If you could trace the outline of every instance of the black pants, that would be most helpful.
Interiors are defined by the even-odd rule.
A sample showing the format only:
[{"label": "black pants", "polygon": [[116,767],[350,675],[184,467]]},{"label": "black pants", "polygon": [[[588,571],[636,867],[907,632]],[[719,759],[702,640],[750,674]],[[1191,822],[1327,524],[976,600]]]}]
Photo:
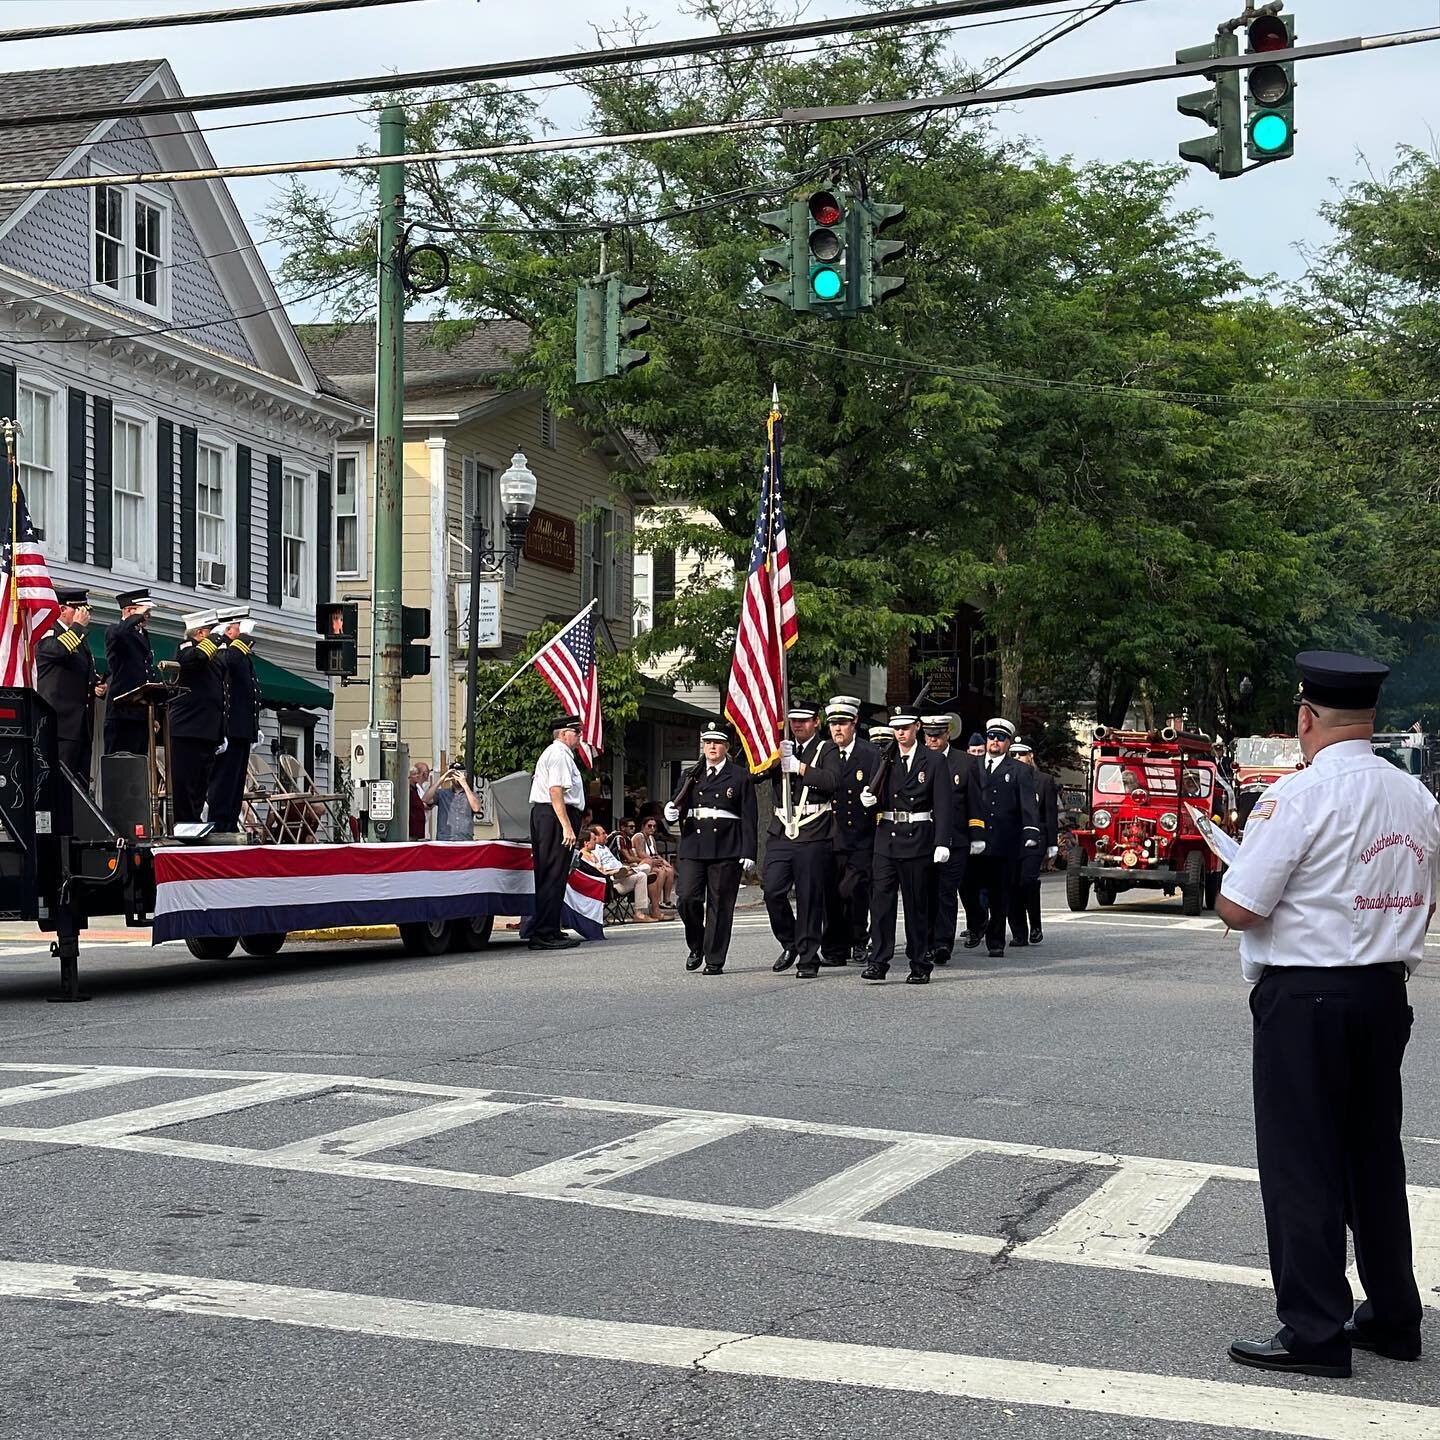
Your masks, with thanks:
[{"label": "black pants", "polygon": [[104,754],[124,752],[147,755],[150,730],[149,709],[133,706],[116,706],[107,711],[104,727]]},{"label": "black pants", "polygon": [[251,741],[230,738],[224,752],[216,757],[212,769],[208,791],[209,817],[218,830],[229,833],[239,830]]},{"label": "black pants", "polygon": [[1253,1077],[1258,1159],[1271,1267],[1284,1346],[1327,1364],[1349,1354],[1341,1329],[1351,1314],[1352,1296],[1346,1274],[1346,1226],[1353,1234],[1360,1280],[1367,1299],[1359,1315],[1381,1335],[1418,1337],[1422,1311],[1414,1273],[1401,1134],[1402,1106],[1401,1064],[1413,1020],[1403,977],[1382,966],[1330,969],[1269,968],[1249,997],[1254,1024]]},{"label": "black pants", "polygon": [[989,915],[983,870],[983,856],[971,858],[960,893],[965,915],[965,928],[972,936],[981,935],[986,931]]},{"label": "black pants", "polygon": [[906,954],[912,972],[930,973],[934,965],[928,960],[930,907],[927,875],[933,863],[929,855],[914,859],[898,859],[877,852],[874,858],[869,964],[886,971],[894,954],[898,902],[903,899],[906,930]]},{"label": "black pants", "polygon": [[987,949],[1003,951],[1006,941],[1006,926],[1013,895],[1020,882],[1021,861],[1017,859],[997,858],[984,855],[977,857],[978,883],[985,890],[988,903],[984,926]]},{"label": "black pants", "polygon": [[[530,811],[530,835],[534,873],[535,897],[534,922],[528,937],[533,940],[554,940],[562,938],[562,912],[574,850],[564,844],[562,828],[549,801],[542,803],[532,803]],[[577,836],[582,812],[577,808],[567,807],[567,814],[573,831]]]},{"label": "black pants", "polygon": [[88,731],[80,735],[59,737],[58,754],[61,761],[88,791],[92,785],[91,773],[93,749],[93,732]]},{"label": "black pants", "polygon": [[740,882],[741,868],[739,859],[713,860],[688,859],[681,857],[677,863],[677,909],[683,925],[689,952],[701,956],[709,968],[723,968],[731,939],[734,910]]},{"label": "black pants", "polygon": [[[795,841],[783,836],[768,839],[764,863],[763,892],[773,934],[785,952],[795,950],[798,968],[814,967],[818,962],[824,921],[828,878],[832,867],[829,843]],[[792,912],[789,894],[793,885],[795,893],[795,908]]]},{"label": "black pants", "polygon": [[1012,897],[1010,911],[1011,934],[1017,939],[1028,939],[1029,931],[1041,929],[1041,882],[1037,878],[1033,880],[1022,880]]},{"label": "black pants", "polygon": [[928,878],[928,892],[930,909],[929,946],[931,957],[949,959],[952,955],[957,929],[960,891],[964,884],[969,857],[967,840],[964,850],[953,851],[950,859],[943,864],[930,866]]},{"label": "black pants", "polygon": [[172,737],[168,779],[173,801],[175,823],[199,822],[208,797],[208,786],[218,741]]},{"label": "black pants", "polygon": [[828,874],[821,953],[828,960],[850,959],[865,950],[869,928],[869,914],[873,873],[873,848],[858,850],[835,850]]}]

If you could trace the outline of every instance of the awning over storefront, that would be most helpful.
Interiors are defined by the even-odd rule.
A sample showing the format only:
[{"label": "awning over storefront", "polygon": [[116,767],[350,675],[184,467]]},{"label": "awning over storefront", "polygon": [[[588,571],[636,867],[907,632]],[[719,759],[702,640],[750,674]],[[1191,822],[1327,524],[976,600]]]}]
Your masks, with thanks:
[{"label": "awning over storefront", "polygon": [[[329,689],[292,672],[255,652],[252,658],[261,689],[262,703],[270,708],[333,709],[333,695]],[[157,662],[173,659],[181,637],[152,627],[150,631],[152,650]],[[103,625],[91,625],[87,632],[87,641],[101,674],[107,673]]]},{"label": "awning over storefront", "polygon": [[[671,723],[678,721],[711,721],[717,717],[711,712],[680,699],[669,692],[647,688],[640,701],[640,718],[649,718]],[[645,712],[653,712],[649,717]]]}]

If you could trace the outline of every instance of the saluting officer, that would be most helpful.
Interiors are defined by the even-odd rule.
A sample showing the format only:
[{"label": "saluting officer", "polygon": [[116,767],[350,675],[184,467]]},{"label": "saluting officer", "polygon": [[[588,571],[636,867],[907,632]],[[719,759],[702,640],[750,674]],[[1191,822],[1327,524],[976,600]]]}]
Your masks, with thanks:
[{"label": "saluting officer", "polygon": [[255,622],[247,616],[234,619],[224,628],[227,642],[223,650],[223,680],[224,690],[223,747],[214,764],[209,786],[209,817],[219,832],[238,833],[251,750],[259,736],[260,688],[254,671],[253,652]]},{"label": "saluting officer", "polygon": [[677,907],[684,927],[688,950],[685,969],[693,972],[703,964],[706,976],[722,974],[732,933],[733,915],[742,871],[754,872],[757,841],[757,810],[755,788],[749,773],[728,758],[729,736],[717,723],[701,732],[702,760],[690,771],[663,813],[668,824],[681,824],[677,872]]},{"label": "saluting officer", "polygon": [[[985,851],[978,858],[966,886],[967,918],[979,910],[979,890],[987,891],[988,911],[983,932],[989,956],[998,958],[1004,955],[1007,924],[1012,898],[1020,884],[1022,860],[1029,851],[1038,853],[1041,839],[1040,821],[1032,771],[1007,754],[1017,732],[1010,721],[997,717],[986,722],[986,755],[980,762],[981,813],[985,823]],[[973,921],[965,940],[966,949],[978,946],[983,935]],[[1016,939],[1017,946],[1027,944],[1026,939]]]},{"label": "saluting officer", "polygon": [[60,604],[59,623],[36,647],[36,689],[56,713],[59,759],[86,788],[90,789],[94,728],[94,700],[106,693],[106,685],[100,680],[86,637],[90,616],[88,593],[82,589],[57,589],[56,596]]},{"label": "saluting officer", "polygon": [[[856,734],[860,703],[858,696],[835,696],[825,706],[836,771],[836,787],[833,797],[833,859],[829,874],[821,948],[822,964],[838,966],[848,963],[863,964],[866,958],[876,826],[874,814],[861,803],[860,791],[876,780],[881,757],[878,747]],[[884,730],[887,743],[891,740],[889,729]]]},{"label": "saluting officer", "polygon": [[[833,842],[832,797],[836,789],[835,751],[818,732],[819,708],[805,701],[790,705],[787,715],[793,738],[780,741],[781,759],[764,774],[773,781],[774,805],[768,824],[763,876],[764,899],[772,930],[782,949],[771,969],[779,973],[796,964],[798,978],[817,977]],[[786,831],[785,800],[787,788],[790,796],[792,835]],[[792,886],[796,894],[794,911],[789,898]]]},{"label": "saluting officer", "polygon": [[890,719],[897,746],[873,786],[867,785],[859,797],[867,809],[878,809],[872,894],[870,951],[861,980],[884,982],[894,953],[897,907],[903,895],[906,932],[906,953],[910,967],[906,983],[927,984],[933,967],[929,957],[929,869],[950,859],[952,787],[948,766],[918,743],[919,721],[913,710],[900,710]]},{"label": "saluting officer", "polygon": [[534,921],[528,933],[530,949],[555,950],[572,948],[581,942],[564,931],[562,924],[564,901],[585,800],[584,781],[574,756],[581,738],[581,720],[578,713],[556,717],[551,726],[552,740],[537,761],[530,793],[530,832],[535,893]]},{"label": "saluting officer", "polygon": [[1053,860],[1058,852],[1058,791],[1055,779],[1036,767],[1033,749],[1027,744],[1017,741],[1011,748],[1010,754],[1032,770],[1034,781],[1042,835],[1042,848],[1027,850],[1022,865],[1021,883],[1012,901],[1010,919],[1012,934],[1018,943],[1028,935],[1028,943],[1037,944],[1043,942],[1040,875],[1046,860]]},{"label": "saluting officer", "polygon": [[151,722],[148,707],[125,702],[122,697],[143,685],[157,681],[158,677],[148,633],[149,614],[154,602],[146,590],[142,589],[116,595],[122,618],[106,630],[105,647],[109,676],[108,685],[109,697],[104,727],[104,747],[106,755],[119,752],[147,754]]},{"label": "saluting officer", "polygon": [[921,717],[925,748],[948,768],[952,799],[952,835],[954,839],[951,855],[944,863],[932,866],[927,880],[930,903],[930,946],[927,957],[933,965],[946,965],[952,955],[957,929],[960,893],[970,855],[980,855],[985,849],[985,831],[976,761],[950,743],[959,730],[959,718],[950,714],[934,714]]},{"label": "saluting officer", "polygon": [[210,635],[217,623],[216,611],[210,610],[184,615],[185,636],[176,653],[181,691],[169,705],[171,754],[166,756],[176,824],[200,822],[216,753],[222,739],[224,700],[220,648]]},{"label": "saluting officer", "polygon": [[[1277,1371],[1347,1377],[1356,1345],[1395,1360],[1419,1359],[1422,1306],[1414,1272],[1401,1126],[1401,1063],[1413,1023],[1405,985],[1422,958],[1440,870],[1440,806],[1422,784],[1372,752],[1375,709],[1388,666],[1354,655],[1313,650],[1295,657],[1301,677],[1297,731],[1307,768],[1284,775],[1265,791],[1247,821],[1242,847],[1224,877],[1216,911],[1240,936],[1241,973],[1252,984],[1254,1106],[1260,1183],[1280,1330],[1267,1341],[1236,1340],[1228,1353],[1239,1363]],[[1346,1272],[1348,1223],[1365,1299],[1356,1311]]]}]

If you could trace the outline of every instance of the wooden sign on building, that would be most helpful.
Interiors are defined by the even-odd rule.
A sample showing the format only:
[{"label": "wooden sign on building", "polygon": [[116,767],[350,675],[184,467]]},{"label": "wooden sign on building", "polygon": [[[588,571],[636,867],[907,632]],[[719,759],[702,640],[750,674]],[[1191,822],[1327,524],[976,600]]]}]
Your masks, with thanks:
[{"label": "wooden sign on building", "polygon": [[525,559],[570,573],[574,571],[576,556],[576,526],[574,521],[548,511],[536,509],[532,513],[524,544]]}]

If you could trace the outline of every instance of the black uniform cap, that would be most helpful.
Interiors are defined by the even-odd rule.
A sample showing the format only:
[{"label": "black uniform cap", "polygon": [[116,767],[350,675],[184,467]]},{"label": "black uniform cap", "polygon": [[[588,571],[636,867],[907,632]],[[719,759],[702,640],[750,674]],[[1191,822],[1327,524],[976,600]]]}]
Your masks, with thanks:
[{"label": "black uniform cap", "polygon": [[73,607],[85,606],[89,605],[88,591],[83,588],[56,588],[56,600],[62,605]]},{"label": "black uniform cap", "polygon": [[154,602],[147,589],[143,588],[127,592],[121,592],[116,595],[116,603],[122,609],[134,606],[153,606]]},{"label": "black uniform cap", "polygon": [[717,722],[713,722],[702,730],[700,737],[702,741],[722,741],[728,744],[730,740],[730,734]]},{"label": "black uniform cap", "polygon": [[817,719],[820,712],[820,706],[807,701],[792,701],[787,710],[787,719],[807,719],[812,720]]},{"label": "black uniform cap", "polygon": [[581,722],[578,713],[554,717],[549,727],[552,732],[567,729],[573,729],[577,731],[581,730]]},{"label": "black uniform cap", "polygon": [[1295,657],[1300,676],[1299,699],[1338,709],[1364,710],[1376,707],[1381,687],[1391,668],[1380,662],[1350,653],[1327,651],[1306,651]]}]

